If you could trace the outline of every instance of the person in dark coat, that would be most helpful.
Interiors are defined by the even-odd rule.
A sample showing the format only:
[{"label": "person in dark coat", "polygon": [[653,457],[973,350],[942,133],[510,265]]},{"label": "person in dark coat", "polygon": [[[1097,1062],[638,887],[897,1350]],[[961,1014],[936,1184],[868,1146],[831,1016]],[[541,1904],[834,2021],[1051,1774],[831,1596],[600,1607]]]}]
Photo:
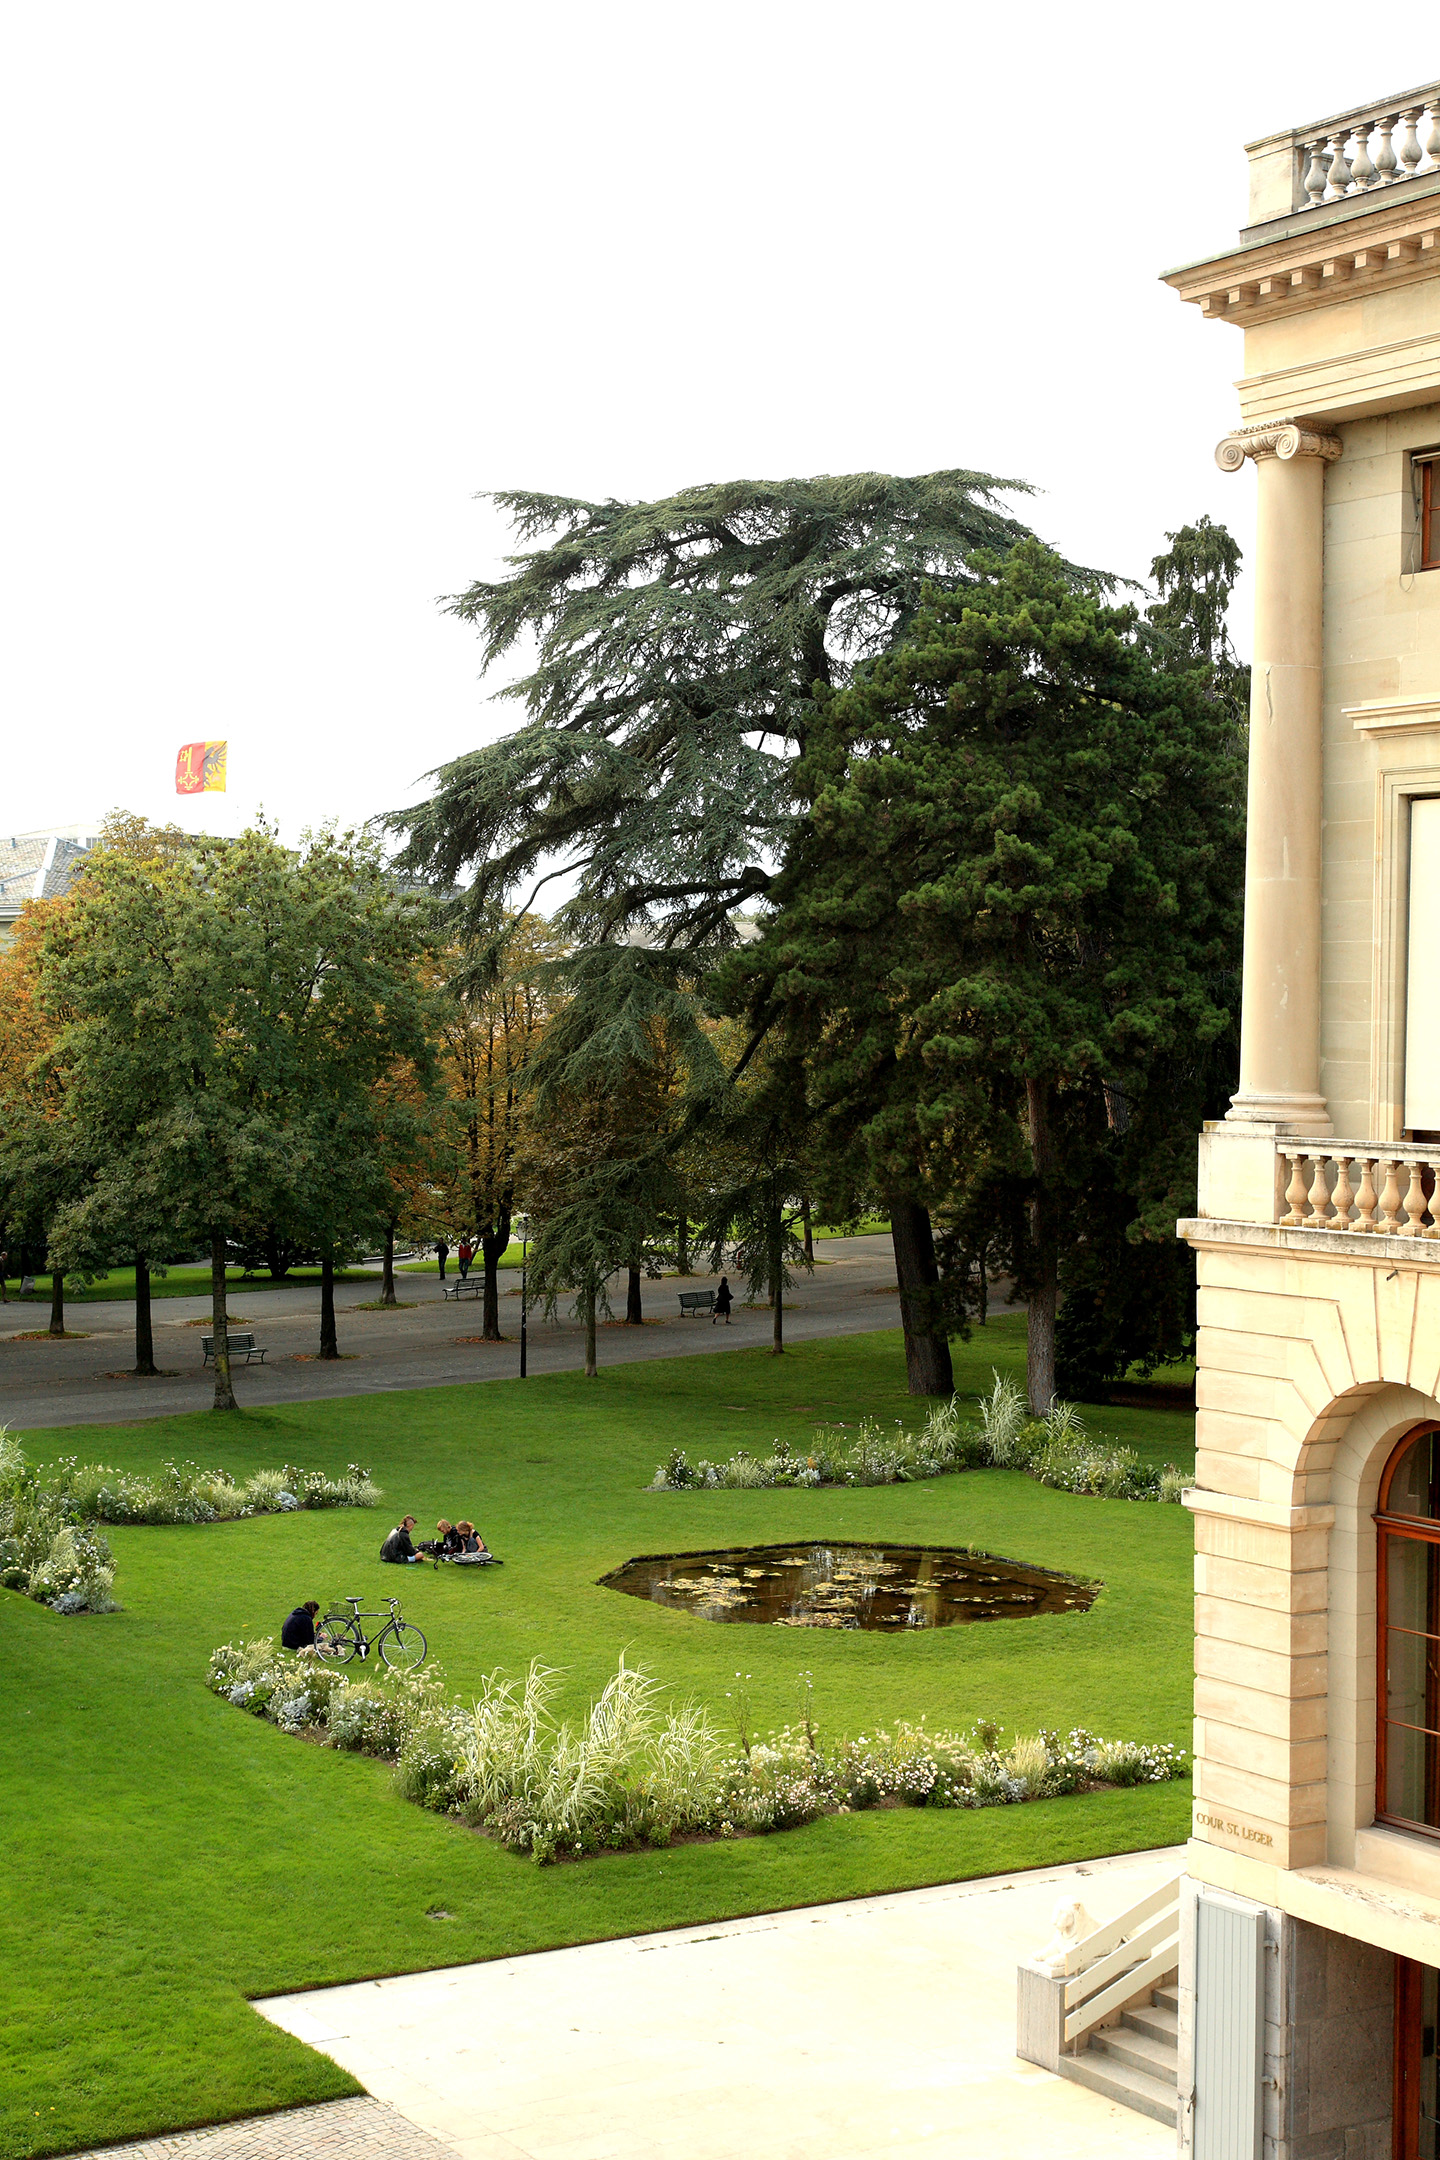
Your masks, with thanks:
[{"label": "person in dark coat", "polygon": [[318,1601],[308,1600],[297,1606],[284,1621],[281,1631],[281,1646],[292,1651],[314,1647],[316,1639],[315,1617],[319,1611]]},{"label": "person in dark coat", "polygon": [[732,1295],[727,1277],[722,1275],[715,1297],[712,1315],[712,1327],[719,1318],[724,1317],[725,1324],[729,1325],[732,1306]]},{"label": "person in dark coat", "polygon": [[446,1264],[450,1249],[449,1244],[443,1239],[439,1239],[435,1248],[438,1261],[439,1277],[442,1282],[446,1279]]},{"label": "person in dark coat", "polygon": [[411,1539],[410,1533],[416,1525],[416,1517],[408,1514],[399,1525],[391,1531],[383,1542],[380,1551],[381,1562],[405,1564],[423,1560],[424,1556],[416,1548]]}]

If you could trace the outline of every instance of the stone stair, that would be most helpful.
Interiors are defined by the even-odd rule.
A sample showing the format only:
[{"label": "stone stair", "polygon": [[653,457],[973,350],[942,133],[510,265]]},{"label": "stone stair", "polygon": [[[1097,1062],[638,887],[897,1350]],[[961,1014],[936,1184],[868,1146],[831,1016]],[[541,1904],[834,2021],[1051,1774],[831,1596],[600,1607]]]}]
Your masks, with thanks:
[{"label": "stone stair", "polygon": [[1174,2127],[1178,2108],[1178,1991],[1174,1983],[1153,1989],[1150,2006],[1123,2010],[1119,2024],[1093,2030],[1082,2053],[1062,2057],[1059,2067],[1062,2074],[1130,2108]]}]

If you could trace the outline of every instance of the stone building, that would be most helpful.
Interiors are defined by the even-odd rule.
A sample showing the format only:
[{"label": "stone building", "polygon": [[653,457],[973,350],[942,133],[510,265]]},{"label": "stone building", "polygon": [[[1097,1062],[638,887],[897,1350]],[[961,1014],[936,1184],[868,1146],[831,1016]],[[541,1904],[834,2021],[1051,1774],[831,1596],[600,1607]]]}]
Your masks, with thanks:
[{"label": "stone building", "polygon": [[1164,2115],[1164,2050],[1181,2151],[1211,2160],[1427,2160],[1436,2153],[1440,1951],[1440,1190],[1440,895],[1440,84],[1250,144],[1249,218],[1236,246],[1166,276],[1179,298],[1244,334],[1238,420],[1217,461],[1257,495],[1242,1064],[1230,1111],[1201,1136],[1198,1216],[1179,1226],[1197,1261],[1200,1318],[1197,1391],[1194,1816],[1186,1873],[1171,1891],[1032,1974],[1022,2051]]}]

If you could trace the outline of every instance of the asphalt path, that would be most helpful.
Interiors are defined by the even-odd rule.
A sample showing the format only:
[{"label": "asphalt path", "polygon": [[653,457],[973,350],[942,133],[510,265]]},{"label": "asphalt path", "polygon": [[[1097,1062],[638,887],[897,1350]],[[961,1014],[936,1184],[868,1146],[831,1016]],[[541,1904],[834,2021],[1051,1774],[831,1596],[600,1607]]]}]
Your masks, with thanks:
[{"label": "asphalt path", "polygon": [[[269,1354],[265,1362],[234,1368],[235,1393],[244,1408],[505,1378],[518,1375],[520,1319],[518,1270],[501,1274],[501,1344],[482,1342],[480,1301],[447,1301],[435,1276],[398,1276],[397,1287],[409,1309],[359,1310],[378,1295],[378,1282],[337,1286],[335,1295],[340,1361],[318,1361],[319,1288],[312,1285],[248,1291],[231,1285],[231,1326],[250,1327]],[[0,1306],[0,1421],[19,1430],[135,1420],[210,1407],[214,1376],[202,1363],[201,1337],[209,1318],[208,1298],[157,1299],[152,1306],[155,1358],[164,1376],[146,1381],[132,1377],[134,1306],[126,1300],[71,1305],[66,1320],[84,1339],[21,1341],[19,1335],[46,1323],[44,1305]],[[899,1317],[891,1239],[886,1233],[820,1242],[814,1271],[785,1293],[784,1332],[789,1342],[897,1327]],[[730,1326],[680,1316],[677,1291],[713,1289],[719,1277],[699,1274],[644,1283],[645,1325],[601,1324],[598,1351],[601,1368],[640,1359],[722,1351],[770,1342],[772,1315],[763,1303],[752,1309],[737,1301]],[[528,1369],[536,1374],[583,1367],[583,1330],[571,1316],[550,1321],[533,1309],[528,1320]],[[624,1277],[609,1286],[614,1310],[624,1310]]]}]

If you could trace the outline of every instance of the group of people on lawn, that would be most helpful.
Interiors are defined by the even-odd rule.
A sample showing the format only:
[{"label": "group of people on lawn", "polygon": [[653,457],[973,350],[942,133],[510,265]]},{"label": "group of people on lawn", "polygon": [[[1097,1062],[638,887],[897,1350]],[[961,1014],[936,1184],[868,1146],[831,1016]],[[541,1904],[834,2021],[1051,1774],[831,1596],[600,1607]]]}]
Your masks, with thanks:
[{"label": "group of people on lawn", "polygon": [[[417,1543],[410,1537],[418,1519],[408,1514],[384,1539],[380,1552],[380,1561],[406,1565],[430,1559],[437,1565],[443,1561],[461,1565],[501,1565],[469,1520],[452,1524],[442,1517],[436,1524],[437,1537]],[[315,1648],[319,1603],[309,1599],[296,1607],[281,1625],[281,1646],[292,1651]]]},{"label": "group of people on lawn", "polygon": [[465,1520],[452,1524],[443,1517],[436,1522],[436,1538],[415,1542],[410,1534],[418,1523],[413,1515],[407,1515],[386,1537],[380,1549],[380,1559],[386,1563],[409,1564],[426,1559],[464,1564],[498,1564],[472,1522]]}]

